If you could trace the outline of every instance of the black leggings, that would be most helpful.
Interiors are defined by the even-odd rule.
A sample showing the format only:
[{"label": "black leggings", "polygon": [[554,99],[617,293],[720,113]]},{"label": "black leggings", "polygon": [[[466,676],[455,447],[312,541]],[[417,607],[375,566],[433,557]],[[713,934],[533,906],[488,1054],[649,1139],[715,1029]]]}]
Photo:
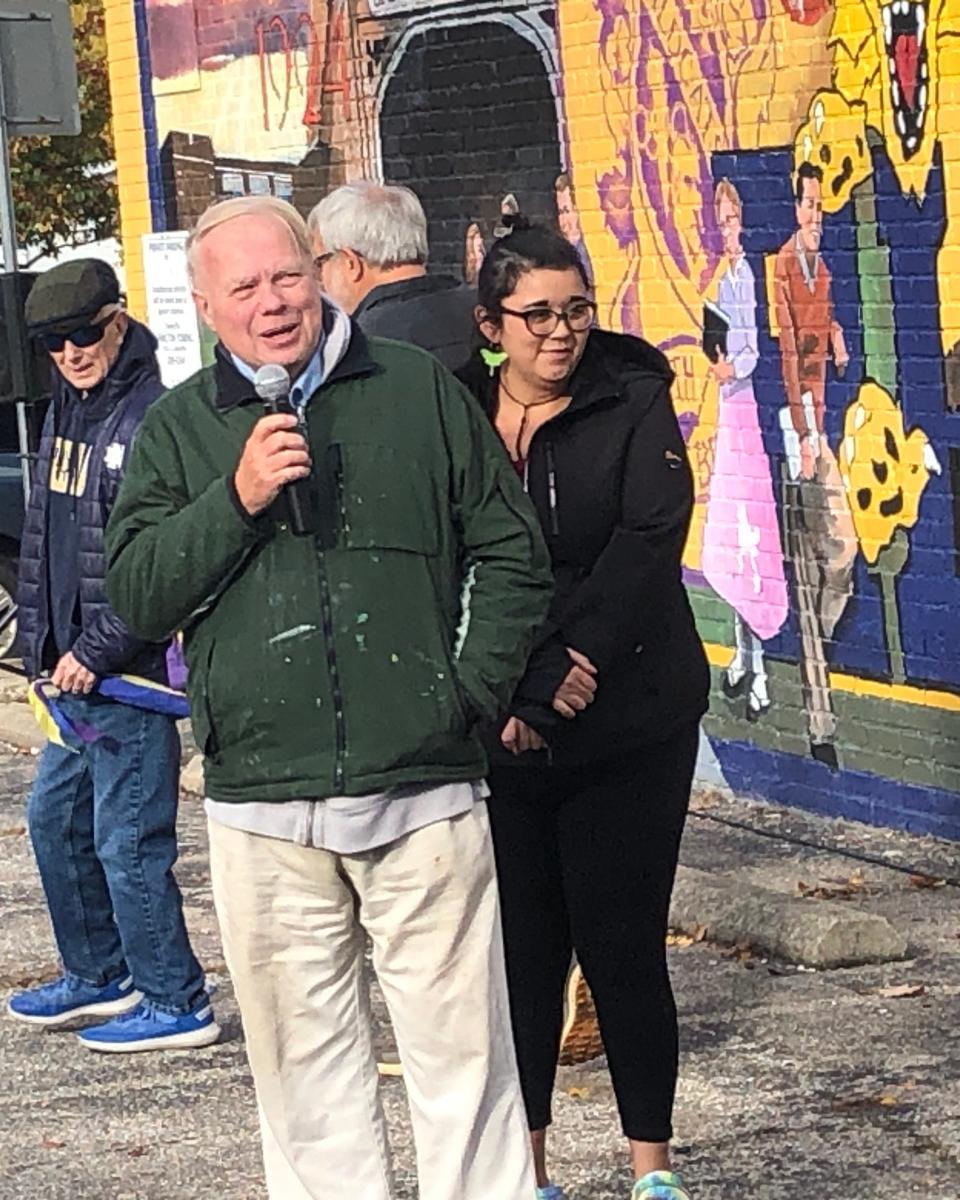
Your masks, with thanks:
[{"label": "black leggings", "polygon": [[551,1123],[551,1103],[563,1018],[563,992],[574,950],[593,995],[625,1136],[639,1141],[669,1141],[678,1062],[677,1014],[667,968],[665,940],[670,899],[697,754],[698,726],[685,726],[667,740],[594,765],[572,768],[493,767],[490,776],[490,812],[499,875],[511,1009],[520,1075],[530,1129],[543,1129]]}]

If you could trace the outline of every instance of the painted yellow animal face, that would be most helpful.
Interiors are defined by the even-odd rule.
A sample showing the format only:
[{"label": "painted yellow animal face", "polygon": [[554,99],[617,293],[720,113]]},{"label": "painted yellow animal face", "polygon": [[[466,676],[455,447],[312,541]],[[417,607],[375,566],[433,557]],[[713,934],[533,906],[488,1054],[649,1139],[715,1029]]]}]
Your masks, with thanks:
[{"label": "painted yellow animal face", "polygon": [[805,161],[817,166],[823,171],[822,199],[825,213],[837,213],[850,199],[853,188],[872,172],[866,136],[866,105],[859,102],[848,102],[838,91],[824,90],[815,94],[811,102],[808,119],[798,130],[794,148],[795,170]]},{"label": "painted yellow animal face", "polygon": [[836,86],[849,96],[862,96],[868,107],[868,122],[882,132],[885,145],[903,190],[923,198],[937,140],[938,62],[938,41],[941,13],[955,0],[836,0],[835,17],[829,41],[836,47],[837,65]]},{"label": "painted yellow animal face", "polygon": [[907,434],[904,427],[903,414],[886,391],[873,381],[866,381],[846,414],[844,436],[840,449],[839,466],[845,482],[858,540],[867,563],[875,564],[882,549],[891,543],[897,527],[912,528],[918,520],[920,502],[931,472],[939,473],[940,466],[924,432],[918,428]]}]

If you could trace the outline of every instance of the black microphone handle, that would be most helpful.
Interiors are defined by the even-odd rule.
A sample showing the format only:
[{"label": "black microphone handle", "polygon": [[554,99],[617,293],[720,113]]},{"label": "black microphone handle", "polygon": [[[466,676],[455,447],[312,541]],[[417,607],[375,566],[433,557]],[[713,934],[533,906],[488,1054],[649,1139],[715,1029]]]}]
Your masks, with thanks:
[{"label": "black microphone handle", "polygon": [[297,536],[307,536],[317,532],[313,518],[312,484],[310,478],[306,478],[289,482],[282,488],[291,531]]},{"label": "black microphone handle", "polygon": [[[315,534],[317,530],[311,477],[292,481],[284,485],[281,490],[291,530],[296,536],[306,536]],[[298,430],[306,438],[306,433],[299,421],[299,415],[287,396],[274,400],[264,400],[264,410],[269,415],[281,413],[298,416]]]}]

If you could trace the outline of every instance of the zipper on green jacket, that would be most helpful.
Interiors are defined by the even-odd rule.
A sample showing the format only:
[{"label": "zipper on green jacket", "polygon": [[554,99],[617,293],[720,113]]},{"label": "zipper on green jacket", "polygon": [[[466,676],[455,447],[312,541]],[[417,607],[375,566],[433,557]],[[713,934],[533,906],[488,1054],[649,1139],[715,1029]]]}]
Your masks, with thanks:
[{"label": "zipper on green jacket", "polygon": [[335,794],[339,795],[343,794],[345,746],[345,723],[342,691],[335,647],[331,597],[325,559],[325,554],[317,541],[318,570],[321,598],[321,610],[327,666],[334,706],[336,746],[334,776]]}]

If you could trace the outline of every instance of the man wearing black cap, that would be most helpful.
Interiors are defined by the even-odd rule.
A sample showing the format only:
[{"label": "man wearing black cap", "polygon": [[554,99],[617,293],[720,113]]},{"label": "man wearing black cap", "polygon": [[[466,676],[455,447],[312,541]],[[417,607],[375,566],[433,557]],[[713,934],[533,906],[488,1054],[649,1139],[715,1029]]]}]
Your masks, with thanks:
[{"label": "man wearing black cap", "polygon": [[26,302],[27,327],[54,363],[52,393],[21,545],[19,601],[19,641],[29,679],[47,676],[59,694],[58,707],[78,736],[45,748],[28,805],[28,823],[64,972],[56,981],[12,996],[7,1009],[12,1016],[37,1025],[56,1026],[85,1015],[109,1018],[79,1033],[80,1040],[91,1049],[118,1052],[208,1045],[218,1037],[199,964],[191,950],[172,867],[177,857],[176,826],[180,749],[175,720],[164,713],[108,699],[98,691],[101,679],[122,673],[167,686],[167,647],[136,638],[105,600],[103,532],[145,409],[163,392],[152,334],[123,311],[118,278],[106,262],[87,258],[56,266],[38,279]]}]

